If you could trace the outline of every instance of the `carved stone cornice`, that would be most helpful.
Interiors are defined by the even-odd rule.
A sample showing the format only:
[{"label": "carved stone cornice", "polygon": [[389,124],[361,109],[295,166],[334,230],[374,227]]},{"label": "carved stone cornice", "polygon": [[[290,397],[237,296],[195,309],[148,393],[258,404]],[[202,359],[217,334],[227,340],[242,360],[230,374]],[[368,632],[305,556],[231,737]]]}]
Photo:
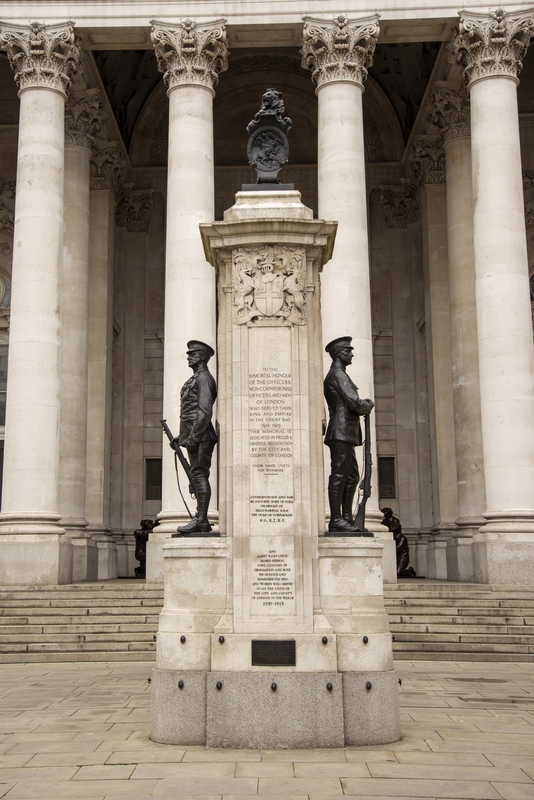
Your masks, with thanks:
[{"label": "carved stone cornice", "polygon": [[453,139],[470,135],[470,103],[469,94],[466,88],[462,88],[456,91],[446,88],[439,88],[434,91],[431,98],[432,107],[429,116],[430,121],[439,128],[443,141],[447,142]]},{"label": "carved stone cornice", "polygon": [[1,23],[0,46],[6,49],[11,66],[15,74],[15,79],[20,91],[29,88],[43,87],[56,90],[66,95],[70,86],[72,76],[77,70],[80,53],[79,40],[74,35],[74,24],[71,20],[55,25],[46,25],[37,21],[31,22],[27,29],[23,29],[19,26]]},{"label": "carved stone cornice", "polygon": [[116,213],[116,223],[118,227],[126,227],[129,232],[147,232],[150,218],[150,214],[153,203],[153,189],[147,192],[143,190],[133,191],[132,187],[128,186],[117,206]]},{"label": "carved stone cornice", "polygon": [[101,130],[104,125],[103,112],[103,104],[99,92],[95,89],[80,99],[76,99],[72,96],[68,98],[65,108],[65,144],[83,147],[90,149],[94,144],[96,133]]},{"label": "carved stone cornice", "polygon": [[193,19],[182,20],[179,25],[152,20],[151,36],[160,72],[164,73],[163,80],[170,89],[182,84],[196,84],[213,90],[218,82],[218,74],[228,68],[228,52],[226,34],[226,21],[222,19],[198,24]]},{"label": "carved stone cornice", "polygon": [[397,190],[393,190],[381,188],[381,193],[380,198],[384,212],[384,216],[387,227],[397,229],[405,228],[419,220],[419,208],[414,185],[406,185]]},{"label": "carved stone cornice", "polygon": [[303,67],[312,71],[312,79],[318,88],[327,83],[335,81],[350,81],[363,85],[368,73],[367,68],[371,66],[379,32],[378,15],[364,19],[350,19],[346,14],[339,14],[330,21],[304,16],[303,45],[301,51]]},{"label": "carved stone cornice", "polygon": [[441,184],[445,183],[445,154],[441,141],[437,142],[432,142],[423,138],[419,138],[415,140],[409,160],[413,176],[418,184]]},{"label": "carved stone cornice", "polygon": [[469,85],[482,78],[496,76],[504,76],[517,78],[522,68],[522,59],[526,53],[534,26],[534,10],[515,16],[509,16],[504,9],[499,8],[489,13],[460,12],[460,21],[459,32],[453,41],[453,49],[452,60],[462,65]]},{"label": "carved stone cornice", "polygon": [[108,146],[101,150],[93,150],[90,162],[91,189],[96,190],[111,190],[117,197],[121,190],[123,177],[126,166],[118,144],[111,142]]}]

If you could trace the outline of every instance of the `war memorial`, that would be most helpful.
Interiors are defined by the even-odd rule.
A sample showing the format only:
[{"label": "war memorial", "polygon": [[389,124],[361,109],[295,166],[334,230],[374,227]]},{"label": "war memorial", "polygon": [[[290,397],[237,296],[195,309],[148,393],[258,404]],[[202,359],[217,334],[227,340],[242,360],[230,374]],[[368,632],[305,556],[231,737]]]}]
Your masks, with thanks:
[{"label": "war memorial", "polygon": [[383,586],[416,575],[462,583],[504,587],[531,586],[534,567],[534,365],[532,318],[534,255],[534,61],[529,49],[534,10],[527,7],[375,6],[360,3],[326,10],[319,4],[246,3],[225,6],[154,2],[7,2],[0,15],[0,359],[4,403],[2,496],[0,518],[0,584],[32,589],[137,576],[165,588],[152,681],[152,740],[161,743],[218,747],[335,747],[389,743],[399,739],[398,688]]}]

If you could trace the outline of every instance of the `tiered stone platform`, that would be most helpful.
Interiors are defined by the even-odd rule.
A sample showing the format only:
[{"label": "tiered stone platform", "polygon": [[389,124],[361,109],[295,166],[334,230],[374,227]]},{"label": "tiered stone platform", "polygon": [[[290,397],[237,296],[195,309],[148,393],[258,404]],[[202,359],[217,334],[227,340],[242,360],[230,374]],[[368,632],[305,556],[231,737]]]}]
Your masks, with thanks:
[{"label": "tiered stone platform", "polygon": [[511,586],[455,583],[443,581],[414,580],[385,585],[384,597],[394,641],[394,656],[396,660],[515,661],[534,661],[534,586]]},{"label": "tiered stone platform", "polygon": [[[163,604],[163,586],[133,580],[119,580],[48,587],[14,586],[0,591],[0,663],[79,661],[153,661],[155,657],[155,638],[159,613]],[[511,587],[415,580],[385,586],[384,595],[394,641],[394,658],[398,660],[509,661],[534,661],[534,587]]]}]

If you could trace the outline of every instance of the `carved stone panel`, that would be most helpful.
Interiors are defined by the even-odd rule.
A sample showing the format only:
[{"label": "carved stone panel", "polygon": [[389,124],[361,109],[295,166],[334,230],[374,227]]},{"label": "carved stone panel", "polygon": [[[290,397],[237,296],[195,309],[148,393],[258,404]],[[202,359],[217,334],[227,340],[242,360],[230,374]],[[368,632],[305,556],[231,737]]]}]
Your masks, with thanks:
[{"label": "carved stone panel", "polygon": [[233,251],[232,268],[232,283],[234,314],[233,319],[235,324],[243,324],[251,321],[268,320],[278,320],[278,324],[302,325],[306,323],[305,309],[306,297],[305,277],[306,273],[305,253],[303,247],[285,247],[265,245],[257,248],[239,248]]}]

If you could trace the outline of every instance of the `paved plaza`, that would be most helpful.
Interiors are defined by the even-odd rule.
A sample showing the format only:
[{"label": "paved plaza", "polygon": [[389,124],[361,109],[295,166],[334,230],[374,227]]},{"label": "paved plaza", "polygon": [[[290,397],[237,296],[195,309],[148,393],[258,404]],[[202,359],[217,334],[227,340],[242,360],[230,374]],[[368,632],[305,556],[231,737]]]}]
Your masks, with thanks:
[{"label": "paved plaza", "polygon": [[387,746],[305,751],[210,750],[203,747],[186,748],[155,744],[149,740],[150,663],[102,663],[4,664],[0,680],[0,797],[15,800],[38,798],[82,798],[86,800],[164,798],[182,800],[245,800],[259,795],[275,800],[346,800],[350,798],[428,798],[476,800],[534,800],[534,663],[400,662],[397,667],[403,683],[400,691],[403,739]]}]

